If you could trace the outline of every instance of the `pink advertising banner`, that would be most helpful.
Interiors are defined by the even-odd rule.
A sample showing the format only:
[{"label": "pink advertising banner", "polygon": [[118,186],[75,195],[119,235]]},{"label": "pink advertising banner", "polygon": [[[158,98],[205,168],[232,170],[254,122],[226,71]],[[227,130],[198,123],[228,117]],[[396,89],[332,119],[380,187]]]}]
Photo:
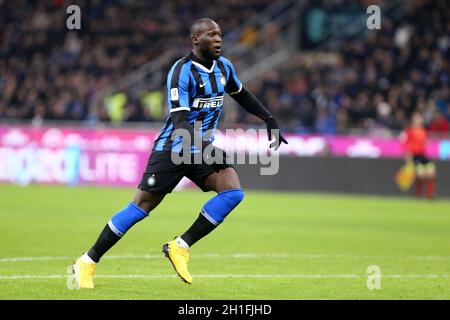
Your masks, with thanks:
[{"label": "pink advertising banner", "polygon": [[[147,162],[154,141],[160,130],[63,128],[59,127],[41,127],[37,128],[21,126],[0,126],[0,182],[9,182],[22,184],[35,183],[80,184],[123,186],[137,186]],[[378,138],[350,136],[323,136],[286,134],[289,145],[283,145],[278,151],[280,155],[305,156],[321,156],[328,155],[346,157],[377,158],[400,158],[404,154],[398,138]],[[265,130],[258,131],[226,130],[222,132],[217,131],[215,144],[231,152],[252,154],[266,152],[269,144]],[[427,147],[427,155],[433,159],[450,159],[450,140],[430,140]]]},{"label": "pink advertising banner", "polygon": [[123,186],[136,186],[139,182],[147,161],[153,143],[158,131],[145,131],[120,129],[95,129],[7,127],[2,126],[0,130],[0,181],[7,181],[22,184],[33,182],[41,183],[84,184]]}]

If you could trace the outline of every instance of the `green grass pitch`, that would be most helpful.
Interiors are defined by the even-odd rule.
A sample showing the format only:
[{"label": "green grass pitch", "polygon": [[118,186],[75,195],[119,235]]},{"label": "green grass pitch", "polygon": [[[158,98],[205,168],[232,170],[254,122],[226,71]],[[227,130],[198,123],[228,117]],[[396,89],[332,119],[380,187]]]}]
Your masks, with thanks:
[{"label": "green grass pitch", "polygon": [[[248,299],[450,299],[450,201],[437,199],[433,201],[404,198],[247,191],[245,200],[215,231],[191,248],[189,268],[195,280],[191,286],[185,284],[176,276],[170,264],[161,252],[162,245],[188,228],[197,216],[200,208],[214,194],[197,191],[174,192],[145,220],[135,225],[98,265],[93,290],[70,290],[71,275],[66,273],[67,268],[80,254],[91,246],[110,217],[135,195],[132,189],[80,187],[0,185],[0,299],[187,299],[219,299],[223,300]],[[367,283],[377,285],[366,270],[372,265],[378,266],[381,272],[380,288],[369,290]]]}]

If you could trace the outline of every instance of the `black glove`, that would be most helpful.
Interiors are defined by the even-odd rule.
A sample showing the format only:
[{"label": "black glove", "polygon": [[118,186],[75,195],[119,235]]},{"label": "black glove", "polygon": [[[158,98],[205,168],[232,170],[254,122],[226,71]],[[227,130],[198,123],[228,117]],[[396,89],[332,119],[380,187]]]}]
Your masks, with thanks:
[{"label": "black glove", "polygon": [[269,141],[272,140],[272,137],[275,137],[275,141],[270,145],[270,149],[274,147],[275,152],[280,147],[281,143],[283,143],[288,144],[288,143],[284,137],[282,136],[278,126],[278,124],[274,117],[270,117],[267,121],[266,123],[267,127],[268,137]]},{"label": "black glove", "polygon": [[211,143],[208,142],[203,144],[203,153],[205,158],[203,159],[206,164],[212,164],[214,167],[216,172],[218,172],[223,169],[227,168],[227,156],[226,152],[222,149],[215,146]]}]

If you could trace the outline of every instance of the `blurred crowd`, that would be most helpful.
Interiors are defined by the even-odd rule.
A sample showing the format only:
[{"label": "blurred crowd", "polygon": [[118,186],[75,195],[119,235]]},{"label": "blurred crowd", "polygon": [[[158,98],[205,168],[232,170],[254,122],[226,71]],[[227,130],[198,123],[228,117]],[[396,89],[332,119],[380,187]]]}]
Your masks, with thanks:
[{"label": "blurred crowd", "polygon": [[[359,38],[346,40],[335,54],[304,54],[292,59],[279,70],[266,75],[263,80],[252,83],[252,90],[273,110],[288,129],[297,132],[320,133],[346,133],[350,127],[366,133],[374,132],[379,134],[396,132],[408,125],[410,116],[414,110],[422,112],[428,129],[433,132],[449,133],[450,105],[450,2],[446,0],[405,1],[405,16],[397,21],[383,16],[381,30],[366,30],[363,41]],[[241,112],[238,116],[241,122],[255,120]]]},{"label": "blurred crowd", "polygon": [[[66,7],[72,3],[62,0],[44,1],[30,0],[0,1],[0,115],[0,119],[24,119],[38,123],[43,120],[124,121],[162,121],[165,114],[165,93],[158,88],[150,88],[137,98],[125,91],[114,93],[93,110],[89,108],[91,98],[99,89],[131,72],[171,48],[176,48],[181,54],[190,50],[189,27],[194,19],[206,16],[214,17],[220,24],[225,35],[271,4],[271,0],[210,0],[207,5],[202,0],[105,0],[77,1],[82,13],[82,29],[77,31],[68,31],[66,27]],[[351,127],[367,132],[400,130],[406,126],[413,110],[422,111],[430,131],[449,133],[450,107],[450,2],[445,0],[421,0],[404,2],[405,15],[399,19],[383,17],[381,30],[367,30],[363,36],[344,41],[338,52],[299,54],[282,65],[279,69],[246,84],[278,118],[283,127],[292,132],[321,133],[345,133]],[[251,123],[257,120],[239,109],[227,117],[230,122]]]},{"label": "blurred crowd", "polygon": [[[73,2],[62,0],[43,1],[33,0],[0,1],[0,119],[24,119],[39,122],[43,120],[91,120],[93,116],[105,121],[161,121],[164,114],[162,93],[151,89],[134,100],[128,92],[120,92],[106,99],[106,107],[95,108],[96,113],[92,114],[89,109],[90,99],[99,89],[133,71],[172,48],[176,48],[180,54],[188,53],[191,48],[189,29],[194,20],[206,16],[214,17],[219,21],[224,34],[242,24],[257,12],[262,11],[272,0],[209,0],[207,5],[200,0],[82,0]],[[81,29],[71,31],[66,28],[66,19],[70,16],[65,8],[76,3],[81,8]]]}]

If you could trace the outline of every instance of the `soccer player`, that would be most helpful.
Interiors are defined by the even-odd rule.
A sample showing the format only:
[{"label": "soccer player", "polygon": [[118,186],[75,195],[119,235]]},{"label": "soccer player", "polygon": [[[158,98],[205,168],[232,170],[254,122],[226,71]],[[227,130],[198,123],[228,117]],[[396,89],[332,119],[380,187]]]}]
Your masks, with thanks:
[{"label": "soccer player", "polygon": [[[167,85],[169,115],[154,144],[146,168],[134,199],[111,218],[92,247],[76,260],[72,268],[75,275],[75,284],[77,288],[94,288],[93,277],[96,266],[102,256],[135,224],[148,216],[185,175],[205,192],[214,190],[217,194],[204,204],[198,217],[186,232],[163,245],[162,250],[171,263],[177,273],[184,282],[191,284],[193,280],[188,270],[189,248],[216,228],[242,200],[244,196],[236,171],[227,161],[225,152],[212,144],[213,136],[222,108],[224,93],[228,93],[233,98],[247,111],[263,120],[267,126],[269,140],[274,141],[270,146],[277,150],[281,144],[287,142],[280,133],[277,122],[269,111],[242,84],[238,78],[232,63],[222,56],[222,37],[219,25],[209,18],[202,18],[193,23],[190,30],[193,50],[173,65],[168,74]],[[203,156],[200,163],[186,161],[178,165],[172,159],[173,154],[185,156],[187,152],[191,160],[202,151]],[[191,139],[185,139],[176,132],[188,132]],[[213,163],[207,163],[206,159],[213,159]]]},{"label": "soccer player", "polygon": [[412,116],[411,121],[411,125],[402,132],[400,136],[405,152],[406,162],[411,160],[414,162],[416,174],[415,183],[415,196],[420,197],[426,188],[426,194],[428,198],[433,198],[435,194],[435,181],[436,171],[435,164],[428,159],[425,154],[427,138],[427,132],[424,126],[424,121],[422,115],[416,111]]}]

